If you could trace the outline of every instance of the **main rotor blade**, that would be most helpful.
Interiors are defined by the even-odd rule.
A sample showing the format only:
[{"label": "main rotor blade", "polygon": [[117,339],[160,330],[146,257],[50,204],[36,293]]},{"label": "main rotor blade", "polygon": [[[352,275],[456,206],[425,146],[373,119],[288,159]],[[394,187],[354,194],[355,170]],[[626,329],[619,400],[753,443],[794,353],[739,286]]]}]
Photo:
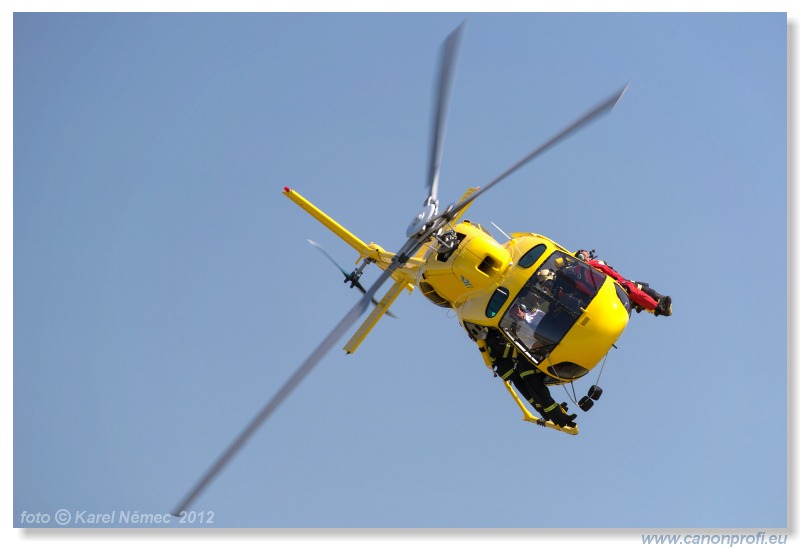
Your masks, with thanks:
[{"label": "main rotor blade", "polygon": [[428,197],[426,204],[436,203],[438,199],[438,185],[444,135],[446,116],[449,100],[456,55],[465,23],[461,23],[447,38],[442,46],[439,69],[439,76],[435,91],[436,97],[435,108],[432,121],[429,163],[427,179]]},{"label": "main rotor blade", "polygon": [[601,116],[606,114],[612,110],[623,96],[628,87],[627,83],[623,88],[606,99],[528,154],[479,190],[432,220],[440,219],[452,213],[457,213],[470,204],[484,193],[513,173],[549,149],[589,124]]},{"label": "main rotor blade", "polygon": [[264,406],[189,492],[186,496],[173,510],[172,515],[177,516],[188,509],[193,502],[235,456],[259,428],[291,393],[337,342],[353,325],[368,307],[374,295],[381,285],[415,253],[422,245],[422,239],[410,239],[401,250],[405,252],[396,256],[394,261],[387,267],[359,301],[352,308],[276,393]]}]

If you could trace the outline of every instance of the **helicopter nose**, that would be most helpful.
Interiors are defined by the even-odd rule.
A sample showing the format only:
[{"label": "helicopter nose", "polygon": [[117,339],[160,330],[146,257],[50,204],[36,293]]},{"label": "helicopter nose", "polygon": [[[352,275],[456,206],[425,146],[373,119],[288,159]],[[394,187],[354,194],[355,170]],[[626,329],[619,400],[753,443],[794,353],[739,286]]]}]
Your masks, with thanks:
[{"label": "helicopter nose", "polygon": [[596,366],[606,355],[625,329],[629,319],[629,313],[618,297],[612,281],[609,277],[603,284],[591,302],[583,309],[583,313],[569,332],[562,341],[559,347],[563,349],[564,357],[557,360],[565,360],[583,367],[587,372]]},{"label": "helicopter nose", "polygon": [[626,327],[629,320],[629,311],[621,301],[617,294],[614,283],[608,279],[585,311],[578,323],[582,328],[587,329],[586,336],[596,343],[598,349],[610,349],[620,336]]}]

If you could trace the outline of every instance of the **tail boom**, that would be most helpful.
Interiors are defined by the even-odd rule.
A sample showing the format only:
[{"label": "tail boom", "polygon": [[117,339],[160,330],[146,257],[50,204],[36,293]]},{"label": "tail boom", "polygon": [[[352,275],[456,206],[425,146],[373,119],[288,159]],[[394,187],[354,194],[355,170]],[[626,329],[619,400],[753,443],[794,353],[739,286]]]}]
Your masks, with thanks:
[{"label": "tail boom", "polygon": [[357,237],[298,193],[286,186],[283,191],[284,195],[295,203],[353,248],[363,257],[370,257],[370,247],[363,241]]},{"label": "tail boom", "polygon": [[[301,195],[289,187],[284,187],[283,194],[287,197],[358,252],[359,258],[356,263],[362,260],[369,260],[385,271],[390,266],[395,255],[372,243],[367,244],[356,236]],[[353,353],[385,313],[403,289],[412,292],[414,288],[415,277],[418,269],[423,259],[415,255],[402,268],[394,269],[391,275],[395,282],[388,292],[377,304],[364,322],[353,335],[344,348],[347,353]]]}]

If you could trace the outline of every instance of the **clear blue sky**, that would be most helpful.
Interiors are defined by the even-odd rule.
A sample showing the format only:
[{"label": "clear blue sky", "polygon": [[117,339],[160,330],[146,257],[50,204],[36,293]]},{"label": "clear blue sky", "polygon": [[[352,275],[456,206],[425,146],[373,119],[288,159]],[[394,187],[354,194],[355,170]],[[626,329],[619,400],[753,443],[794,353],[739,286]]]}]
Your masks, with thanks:
[{"label": "clear blue sky", "polygon": [[630,88],[615,111],[480,198],[468,216],[487,227],[546,234],[569,249],[593,248],[618,270],[674,297],[673,318],[635,315],[602,371],[603,397],[590,412],[579,414],[580,436],[572,437],[521,422],[519,412],[453,316],[415,294],[403,296],[355,354],[348,357],[336,347],[195,504],[196,511],[213,511],[215,527],[781,528],[787,526],[787,108],[786,14],[18,14],[14,15],[13,524],[20,528],[22,511],[53,514],[58,510],[168,512],[358,297],[306,239],[318,240],[347,267],[357,259],[348,247],[280,195],[284,185],[295,188],[365,240],[395,250],[423,200],[432,86],[438,47],[448,32],[466,18],[445,142],[440,192],[444,202],[455,201],[469,185],[483,185],[590,106],[631,80]]}]

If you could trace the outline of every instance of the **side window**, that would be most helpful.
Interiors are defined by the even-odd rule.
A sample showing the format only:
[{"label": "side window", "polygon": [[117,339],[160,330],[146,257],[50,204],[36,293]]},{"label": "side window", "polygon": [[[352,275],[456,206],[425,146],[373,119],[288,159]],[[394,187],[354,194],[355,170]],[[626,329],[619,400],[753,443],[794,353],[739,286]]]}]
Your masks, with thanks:
[{"label": "side window", "polygon": [[547,248],[545,244],[538,244],[530,250],[523,255],[518,262],[518,265],[523,268],[528,268],[535,264],[538,259],[540,258]]},{"label": "side window", "polygon": [[509,297],[509,290],[503,287],[499,287],[493,294],[489,300],[485,313],[487,318],[491,318],[495,317]]}]

